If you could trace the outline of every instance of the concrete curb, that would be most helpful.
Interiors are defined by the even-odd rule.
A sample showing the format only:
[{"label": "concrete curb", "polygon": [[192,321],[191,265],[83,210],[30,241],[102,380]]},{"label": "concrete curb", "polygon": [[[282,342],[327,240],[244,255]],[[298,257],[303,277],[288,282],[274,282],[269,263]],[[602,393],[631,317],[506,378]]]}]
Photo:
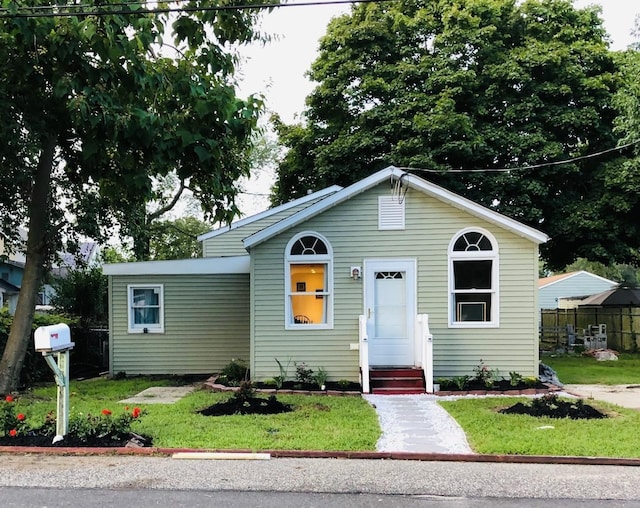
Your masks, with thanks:
[{"label": "concrete curb", "polygon": [[31,454],[69,456],[169,456],[186,453],[195,455],[202,453],[204,459],[206,454],[218,453],[223,454],[270,454],[272,458],[309,458],[387,460],[460,462],[547,464],[633,466],[640,467],[640,459],[599,457],[499,455],[423,453],[403,452],[343,451],[269,450],[207,450],[151,447],[147,448],[117,447],[100,448],[50,447],[0,446],[0,455],[7,454]]}]

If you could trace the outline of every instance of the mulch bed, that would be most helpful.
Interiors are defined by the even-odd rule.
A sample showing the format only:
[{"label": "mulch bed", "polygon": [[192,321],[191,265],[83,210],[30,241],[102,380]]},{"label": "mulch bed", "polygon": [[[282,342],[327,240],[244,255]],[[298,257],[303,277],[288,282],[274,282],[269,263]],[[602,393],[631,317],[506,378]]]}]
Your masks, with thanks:
[{"label": "mulch bed", "polygon": [[132,433],[132,434],[115,438],[110,437],[85,440],[72,435],[67,435],[61,442],[53,443],[53,436],[31,435],[33,436],[18,436],[14,437],[8,436],[0,437],[0,446],[56,447],[62,448],[71,447],[101,448],[114,447],[148,447],[152,446],[152,441],[150,437],[142,436]]},{"label": "mulch bed", "polygon": [[525,404],[520,402],[508,408],[497,411],[504,414],[522,414],[537,417],[563,418],[578,419],[598,419],[607,418],[607,416],[591,406],[584,403],[581,399],[573,401],[568,401],[560,399],[555,395],[548,395],[533,400]]},{"label": "mulch bed", "polygon": [[293,411],[293,406],[280,402],[274,396],[267,398],[256,397],[242,398],[232,397],[226,401],[220,402],[199,411],[197,413],[207,416],[219,416],[239,414],[239,415],[254,414],[279,414]]}]

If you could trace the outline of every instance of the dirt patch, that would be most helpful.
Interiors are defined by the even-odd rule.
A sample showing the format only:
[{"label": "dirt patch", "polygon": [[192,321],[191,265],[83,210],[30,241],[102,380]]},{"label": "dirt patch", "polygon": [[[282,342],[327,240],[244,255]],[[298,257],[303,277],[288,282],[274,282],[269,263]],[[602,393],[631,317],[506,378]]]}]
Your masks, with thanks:
[{"label": "dirt patch", "polygon": [[507,414],[522,414],[539,417],[582,419],[598,419],[607,418],[607,416],[591,406],[584,403],[582,399],[571,401],[562,400],[554,394],[533,399],[527,404],[521,403],[517,403],[511,407],[499,410],[500,413]]}]

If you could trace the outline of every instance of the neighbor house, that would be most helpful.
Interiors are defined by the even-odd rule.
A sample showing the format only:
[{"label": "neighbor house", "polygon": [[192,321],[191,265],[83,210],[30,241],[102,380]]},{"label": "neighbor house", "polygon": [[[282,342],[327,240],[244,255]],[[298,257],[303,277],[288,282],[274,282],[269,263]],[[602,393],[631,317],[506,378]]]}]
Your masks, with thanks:
[{"label": "neighbor house", "polygon": [[539,291],[539,309],[549,309],[566,308],[576,306],[577,304],[571,305],[570,300],[574,299],[578,302],[586,296],[592,295],[612,289],[618,286],[617,282],[602,277],[586,271],[582,270],[559,274],[539,279],[538,283]]},{"label": "neighbor house", "polygon": [[332,380],[362,381],[366,387],[370,367],[422,368],[430,378],[470,375],[481,362],[504,373],[515,371],[525,376],[538,375],[538,245],[547,240],[547,235],[392,166],[346,188],[331,187],[201,236],[204,257],[200,259],[113,264],[102,267],[109,278],[110,334],[110,369],[112,373],[147,374],[216,373],[234,357],[248,360],[253,378],[259,380],[279,375],[277,360],[284,365],[305,362],[311,369],[324,368]]}]

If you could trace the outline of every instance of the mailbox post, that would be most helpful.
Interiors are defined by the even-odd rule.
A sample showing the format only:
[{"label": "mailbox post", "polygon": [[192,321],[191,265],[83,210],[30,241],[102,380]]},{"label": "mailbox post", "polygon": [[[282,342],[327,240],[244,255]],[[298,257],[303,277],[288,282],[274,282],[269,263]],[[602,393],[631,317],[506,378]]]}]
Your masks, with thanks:
[{"label": "mailbox post", "polygon": [[[62,324],[47,326],[37,328],[34,334],[35,350],[42,353],[46,362],[54,373],[57,389],[56,435],[53,440],[54,443],[62,440],[68,431],[69,411],[69,364],[70,350],[76,345],[71,341],[69,326]],[[53,358],[55,354],[57,361]]]}]

